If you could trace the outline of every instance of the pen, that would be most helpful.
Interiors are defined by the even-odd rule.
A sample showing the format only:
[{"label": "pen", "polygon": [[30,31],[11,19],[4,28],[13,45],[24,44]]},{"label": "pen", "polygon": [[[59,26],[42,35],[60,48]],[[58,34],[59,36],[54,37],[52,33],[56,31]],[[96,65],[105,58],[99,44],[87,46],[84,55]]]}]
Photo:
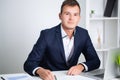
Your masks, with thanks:
[{"label": "pen", "polygon": [[5,80],[5,78],[1,77],[2,80]]},{"label": "pen", "polygon": [[55,80],[57,80],[56,74],[55,76],[54,74]]}]

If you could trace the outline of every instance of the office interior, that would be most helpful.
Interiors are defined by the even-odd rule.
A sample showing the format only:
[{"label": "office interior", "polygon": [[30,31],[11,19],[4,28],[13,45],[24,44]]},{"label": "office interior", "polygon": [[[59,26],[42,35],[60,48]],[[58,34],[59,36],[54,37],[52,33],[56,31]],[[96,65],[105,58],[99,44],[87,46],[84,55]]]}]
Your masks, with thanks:
[{"label": "office interior", "polygon": [[[60,7],[63,1],[63,0],[37,0],[0,0],[0,74],[18,73],[22,73],[24,72],[23,67],[23,65],[26,59],[32,48],[39,36],[41,30],[48,28],[50,28],[60,23],[59,17],[58,16],[60,11]],[[96,50],[100,58],[102,63],[99,69],[103,69],[105,66],[105,61],[107,54],[108,51],[113,48],[119,48],[120,46],[120,1],[116,0],[115,8],[113,10],[113,14],[112,12],[111,17],[107,17],[103,18],[103,17],[98,18],[98,16],[103,16],[104,11],[107,0],[91,0],[91,3],[90,0],[76,0],[80,3],[81,9],[81,19],[79,25],[79,26],[84,28],[88,30],[89,33]],[[81,62],[85,60],[83,55],[79,57],[79,62]],[[94,14],[90,15],[92,10],[94,10]],[[98,8],[96,7],[94,6],[98,6]]]}]

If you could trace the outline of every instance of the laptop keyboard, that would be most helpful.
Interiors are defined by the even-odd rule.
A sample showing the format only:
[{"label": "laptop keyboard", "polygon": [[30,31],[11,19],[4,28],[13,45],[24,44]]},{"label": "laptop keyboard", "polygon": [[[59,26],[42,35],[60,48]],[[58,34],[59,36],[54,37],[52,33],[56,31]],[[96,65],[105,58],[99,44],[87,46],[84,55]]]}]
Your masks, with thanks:
[{"label": "laptop keyboard", "polygon": [[103,78],[104,77],[104,73],[100,73],[102,74],[93,75],[100,78]]}]

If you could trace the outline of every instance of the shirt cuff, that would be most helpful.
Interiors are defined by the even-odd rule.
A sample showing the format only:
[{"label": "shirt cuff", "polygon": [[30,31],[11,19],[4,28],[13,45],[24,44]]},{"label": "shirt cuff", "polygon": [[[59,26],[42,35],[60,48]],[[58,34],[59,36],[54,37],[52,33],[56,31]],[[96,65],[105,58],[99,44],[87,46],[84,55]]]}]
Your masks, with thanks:
[{"label": "shirt cuff", "polygon": [[41,68],[42,67],[37,67],[33,70],[32,74],[33,72],[33,75],[36,75],[36,73],[35,73],[37,69]]},{"label": "shirt cuff", "polygon": [[79,63],[83,65],[85,69],[84,70],[84,71],[88,71],[88,68],[86,64],[83,63]]}]

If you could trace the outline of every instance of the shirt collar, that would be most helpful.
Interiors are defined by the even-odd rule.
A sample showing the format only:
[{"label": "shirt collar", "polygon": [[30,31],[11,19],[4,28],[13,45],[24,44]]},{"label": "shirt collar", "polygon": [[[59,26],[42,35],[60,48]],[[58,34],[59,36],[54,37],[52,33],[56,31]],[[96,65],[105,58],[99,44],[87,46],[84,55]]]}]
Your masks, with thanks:
[{"label": "shirt collar", "polygon": [[[63,38],[68,36],[64,30],[61,24],[61,30],[62,38]],[[73,37],[75,35],[76,29],[74,30],[74,34]]]},{"label": "shirt collar", "polygon": [[61,28],[62,38],[66,37],[67,35],[62,26],[61,24]]}]

